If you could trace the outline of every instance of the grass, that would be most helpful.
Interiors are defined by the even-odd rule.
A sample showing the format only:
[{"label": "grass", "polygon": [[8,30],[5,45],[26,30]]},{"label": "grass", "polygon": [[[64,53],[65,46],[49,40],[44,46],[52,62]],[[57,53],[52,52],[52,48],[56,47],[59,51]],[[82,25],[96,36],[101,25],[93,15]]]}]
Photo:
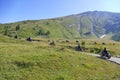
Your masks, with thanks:
[{"label": "grass", "polygon": [[[27,42],[23,40],[17,40],[1,36],[0,39],[0,80],[116,80],[117,77],[120,76],[120,66],[116,64],[103,60],[84,54],[86,52],[79,52],[74,50],[74,47],[78,44],[76,44],[74,39],[70,40],[70,42],[66,43],[64,39],[60,39],[59,41],[56,41],[56,39],[52,39],[50,40],[54,40],[56,44],[56,46],[51,46],[47,41],[47,39],[41,38],[35,38],[37,39],[41,39],[41,42]],[[100,44],[97,44],[96,46],[101,44],[101,40],[79,40],[80,42],[85,41],[85,46],[86,48],[93,47],[93,42],[95,41]],[[112,47],[107,43],[111,43],[111,41],[106,41],[106,45],[110,50]],[[120,47],[120,43],[116,44],[116,42],[113,48],[114,49],[117,50],[118,44]],[[71,46],[73,48],[67,48],[67,46]]]}]

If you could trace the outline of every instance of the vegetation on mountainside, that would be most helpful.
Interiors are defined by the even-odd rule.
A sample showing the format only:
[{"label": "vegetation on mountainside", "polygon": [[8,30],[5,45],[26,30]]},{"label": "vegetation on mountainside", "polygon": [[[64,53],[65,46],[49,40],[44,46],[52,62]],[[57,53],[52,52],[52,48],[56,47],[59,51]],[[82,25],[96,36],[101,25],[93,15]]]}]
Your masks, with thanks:
[{"label": "vegetation on mountainside", "polygon": [[[42,37],[59,38],[98,38],[103,35],[105,34],[107,35],[111,34],[112,35],[118,34],[118,33],[120,30],[120,21],[119,23],[120,18],[120,14],[107,12],[97,11],[91,11],[93,12],[88,11],[90,12],[80,13],[82,14],[73,15],[57,18],[52,19],[38,20],[30,20],[13,23],[5,24],[0,24],[0,34],[3,34],[11,37],[12,36],[17,35],[21,37],[27,37],[29,36],[34,37],[38,36]],[[113,36],[108,36],[111,37]]]},{"label": "vegetation on mountainside", "polygon": [[[75,21],[73,20],[72,22],[72,18],[68,24],[67,21],[68,20],[70,19],[65,20],[64,18],[64,21],[61,17],[61,19],[54,19],[48,20],[32,21],[26,21],[13,23],[5,24],[1,24],[0,27],[0,33],[4,35],[11,36],[9,37],[14,37],[16,35],[20,36],[18,37],[22,37],[24,38],[29,36],[34,37],[38,37],[36,36],[43,37],[58,38],[77,38],[79,37],[79,33],[75,30],[77,30],[77,28],[73,26],[76,26],[74,25],[69,24]],[[7,29],[6,27],[7,25]]]}]

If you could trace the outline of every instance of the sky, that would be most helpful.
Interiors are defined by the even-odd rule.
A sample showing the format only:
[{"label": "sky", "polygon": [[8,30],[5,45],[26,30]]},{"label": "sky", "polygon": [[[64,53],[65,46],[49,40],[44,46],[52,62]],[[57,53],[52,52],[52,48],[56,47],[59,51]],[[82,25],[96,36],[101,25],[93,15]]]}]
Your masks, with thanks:
[{"label": "sky", "polygon": [[0,0],[0,23],[7,23],[20,21],[27,20],[35,20],[44,19],[60,17],[74,14],[78,14],[83,12],[92,11],[104,11],[115,12],[120,13],[120,0]]}]

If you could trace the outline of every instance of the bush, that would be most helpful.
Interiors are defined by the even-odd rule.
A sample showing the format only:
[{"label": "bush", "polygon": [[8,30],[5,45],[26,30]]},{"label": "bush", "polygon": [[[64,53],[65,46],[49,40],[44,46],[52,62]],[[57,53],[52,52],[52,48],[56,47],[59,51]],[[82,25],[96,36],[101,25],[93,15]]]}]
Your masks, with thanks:
[{"label": "bush", "polygon": [[98,48],[94,48],[94,53],[100,53],[101,51],[102,50]]},{"label": "bush", "polygon": [[90,50],[90,53],[96,53],[96,54],[100,53],[102,49],[98,48],[97,48],[93,47],[95,48],[90,48],[89,52]]},{"label": "bush", "polygon": [[60,76],[61,77],[56,78],[56,80],[64,80],[64,78]]},{"label": "bush", "polygon": [[16,61],[13,63],[19,67],[24,68],[32,67],[34,64],[32,62],[20,61]]},{"label": "bush", "polygon": [[81,44],[82,49],[85,50],[85,41],[82,41]]}]

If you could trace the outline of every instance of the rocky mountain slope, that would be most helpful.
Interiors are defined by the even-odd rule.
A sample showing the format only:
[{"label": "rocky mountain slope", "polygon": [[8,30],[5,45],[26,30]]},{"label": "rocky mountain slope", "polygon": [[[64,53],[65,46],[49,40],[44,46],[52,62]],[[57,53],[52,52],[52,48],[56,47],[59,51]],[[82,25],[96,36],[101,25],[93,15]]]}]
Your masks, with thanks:
[{"label": "rocky mountain slope", "polygon": [[117,34],[120,30],[120,14],[118,13],[103,12],[94,11],[92,12],[87,12],[80,14],[77,15],[79,20],[79,26],[80,24],[79,29],[80,35],[85,36],[93,36],[99,38],[103,35],[105,35],[105,34],[111,37],[112,35]]}]

